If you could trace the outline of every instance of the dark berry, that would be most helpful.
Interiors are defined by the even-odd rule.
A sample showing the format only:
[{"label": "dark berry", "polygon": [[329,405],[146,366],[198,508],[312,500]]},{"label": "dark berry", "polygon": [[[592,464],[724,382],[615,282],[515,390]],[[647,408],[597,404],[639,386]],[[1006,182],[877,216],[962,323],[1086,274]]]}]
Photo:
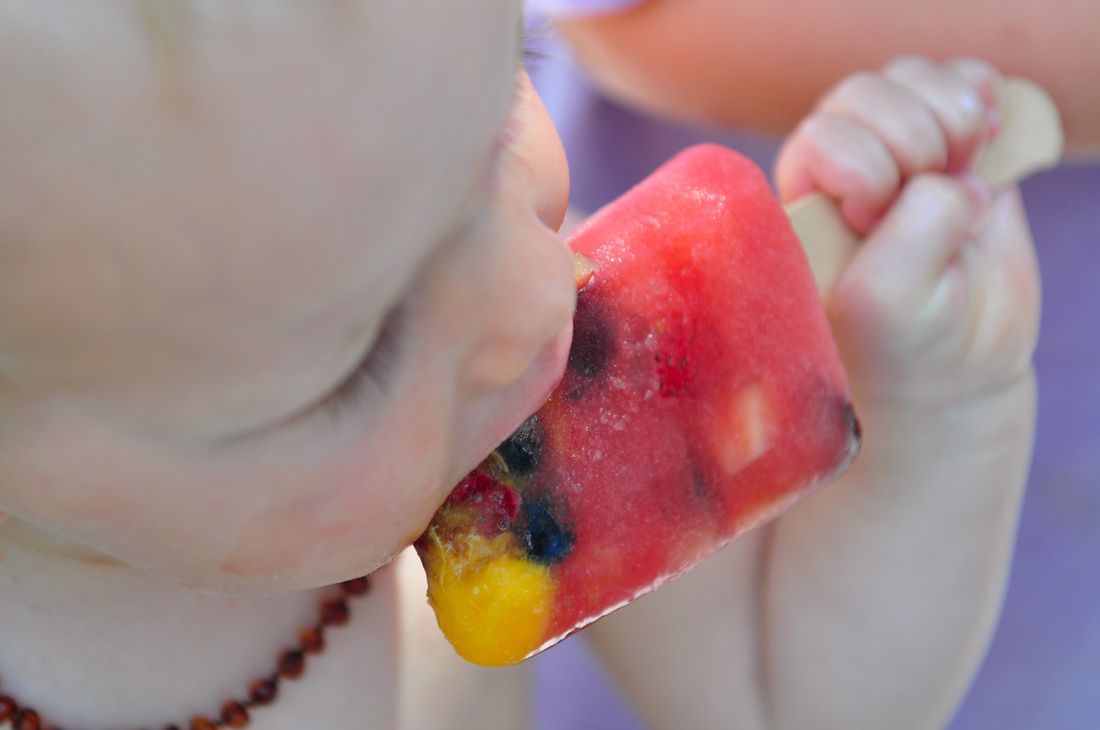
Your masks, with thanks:
[{"label": "dark berry", "polygon": [[615,341],[604,310],[599,301],[585,290],[578,295],[573,324],[574,328],[573,339],[568,359],[568,370],[587,378],[593,378],[603,373],[615,354]]},{"label": "dark berry", "polygon": [[542,434],[537,414],[529,418],[506,440],[499,446],[497,450],[509,471],[524,476],[531,474],[537,467],[541,458],[542,450]]},{"label": "dark berry", "polygon": [[544,564],[555,564],[565,559],[571,552],[576,537],[563,523],[555,513],[559,513],[563,510],[556,510],[546,498],[536,498],[523,503],[523,519],[520,532],[526,556],[533,561]]}]

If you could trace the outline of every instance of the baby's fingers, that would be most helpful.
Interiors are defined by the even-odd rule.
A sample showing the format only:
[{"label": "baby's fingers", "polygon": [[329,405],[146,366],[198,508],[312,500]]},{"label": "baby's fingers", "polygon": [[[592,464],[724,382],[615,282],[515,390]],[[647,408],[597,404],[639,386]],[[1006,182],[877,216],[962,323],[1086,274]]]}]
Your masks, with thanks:
[{"label": "baby's fingers", "polygon": [[907,321],[926,308],[941,290],[948,267],[963,244],[975,236],[987,222],[991,204],[990,192],[979,180],[936,174],[923,174],[912,179],[905,187],[895,204],[875,231],[864,242],[832,293],[834,307],[864,316],[870,315],[881,324]]},{"label": "baby's fingers", "polygon": [[920,100],[934,116],[946,142],[945,165],[936,168],[956,173],[967,168],[981,145],[988,140],[995,128],[997,71],[983,61],[963,59],[947,64],[937,64],[923,58],[907,57],[894,62],[884,70],[884,76]]},{"label": "baby's fingers", "polygon": [[983,62],[964,60],[942,65],[920,58],[905,58],[890,65],[882,74],[860,73],[845,80],[824,98],[813,115],[801,125],[781,152],[775,173],[780,195],[788,201],[819,189],[837,201],[850,226],[861,235],[871,231],[906,181],[927,172],[961,172],[969,166],[977,149],[989,138],[994,122],[996,72]]},{"label": "baby's fingers", "polygon": [[816,190],[822,191],[838,202],[849,225],[861,235],[869,231],[896,194],[902,178],[901,170],[884,141],[875,131],[849,116],[824,112],[809,117],[789,139],[778,157],[776,168],[776,183],[780,197],[787,203]]},{"label": "baby's fingers", "polygon": [[890,152],[905,178],[922,172],[945,169],[948,159],[948,139],[945,130],[933,109],[922,95],[885,75],[862,73],[848,78],[822,100],[819,109],[823,112],[843,115],[858,121],[878,135]]}]

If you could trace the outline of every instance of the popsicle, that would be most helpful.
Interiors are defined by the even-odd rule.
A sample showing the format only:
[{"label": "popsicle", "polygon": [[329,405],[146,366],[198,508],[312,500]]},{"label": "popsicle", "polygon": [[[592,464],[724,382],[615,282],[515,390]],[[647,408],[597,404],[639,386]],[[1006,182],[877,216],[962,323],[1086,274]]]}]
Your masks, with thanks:
[{"label": "popsicle", "polygon": [[[860,433],[845,377],[818,297],[856,243],[829,199],[816,195],[784,212],[754,163],[729,150],[712,145],[689,148],[586,222],[569,240],[578,257],[574,340],[565,376],[547,403],[456,487],[416,544],[428,576],[428,596],[440,626],[459,654],[476,664],[499,665],[520,661],[671,579],[845,470],[858,450]],[[1001,92],[1013,95],[1024,113],[1006,116],[999,144],[986,151],[984,165],[1000,185],[1059,158],[1061,131],[1049,100],[1035,87],[1015,80]]]},{"label": "popsicle", "polygon": [[566,372],[551,400],[455,489],[416,546],[428,572],[430,600],[442,629],[462,656],[479,664],[513,663],[675,576],[844,469],[858,450],[859,432],[846,381],[813,278],[795,234],[762,173],[752,162],[721,146],[699,146],[682,152],[627,194],[589,219],[571,238],[570,246],[587,261],[574,319],[574,339]]}]

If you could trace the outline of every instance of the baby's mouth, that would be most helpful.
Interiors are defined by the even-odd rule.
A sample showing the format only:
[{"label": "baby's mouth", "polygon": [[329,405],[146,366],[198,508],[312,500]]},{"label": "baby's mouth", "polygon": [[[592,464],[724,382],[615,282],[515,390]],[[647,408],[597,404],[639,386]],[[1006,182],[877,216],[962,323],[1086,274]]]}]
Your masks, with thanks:
[{"label": "baby's mouth", "polygon": [[[486,405],[492,412],[481,431],[491,437],[476,442],[476,453],[483,457],[503,441],[528,417],[536,412],[549,398],[564,375],[568,362],[573,336],[573,322],[571,319],[562,330],[544,346],[515,381],[498,393],[492,396]],[[591,279],[596,269],[596,264],[581,254],[573,253],[574,284],[578,292],[584,288]]]},{"label": "baby's mouth", "polygon": [[[544,346],[513,385],[506,389],[505,403],[501,411],[501,423],[506,424],[504,434],[497,442],[502,441],[521,423],[541,407],[550,396],[564,374],[568,359],[573,330],[572,321],[556,337]],[[490,449],[498,444],[494,443]]]},{"label": "baby's mouth", "polygon": [[505,388],[484,397],[475,404],[465,420],[465,428],[457,437],[456,450],[458,471],[453,476],[456,483],[514,431],[528,417],[537,411],[548,399],[565,372],[572,336],[572,321],[560,333],[544,346],[516,380]]}]

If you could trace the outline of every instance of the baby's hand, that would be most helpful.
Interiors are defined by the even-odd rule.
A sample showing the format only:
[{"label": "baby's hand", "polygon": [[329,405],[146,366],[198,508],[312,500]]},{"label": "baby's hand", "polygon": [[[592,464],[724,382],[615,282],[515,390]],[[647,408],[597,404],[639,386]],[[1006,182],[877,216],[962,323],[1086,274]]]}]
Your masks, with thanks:
[{"label": "baby's hand", "polygon": [[829,93],[786,143],[776,166],[779,194],[786,202],[818,189],[837,200],[850,226],[864,238],[859,250],[826,297],[833,328],[857,396],[862,402],[914,406],[956,403],[1007,389],[1028,375],[1038,330],[1039,278],[1029,230],[1017,190],[992,193],[968,171],[977,151],[997,131],[996,72],[981,62],[967,60],[944,64],[906,57],[879,73],[854,75]]}]

